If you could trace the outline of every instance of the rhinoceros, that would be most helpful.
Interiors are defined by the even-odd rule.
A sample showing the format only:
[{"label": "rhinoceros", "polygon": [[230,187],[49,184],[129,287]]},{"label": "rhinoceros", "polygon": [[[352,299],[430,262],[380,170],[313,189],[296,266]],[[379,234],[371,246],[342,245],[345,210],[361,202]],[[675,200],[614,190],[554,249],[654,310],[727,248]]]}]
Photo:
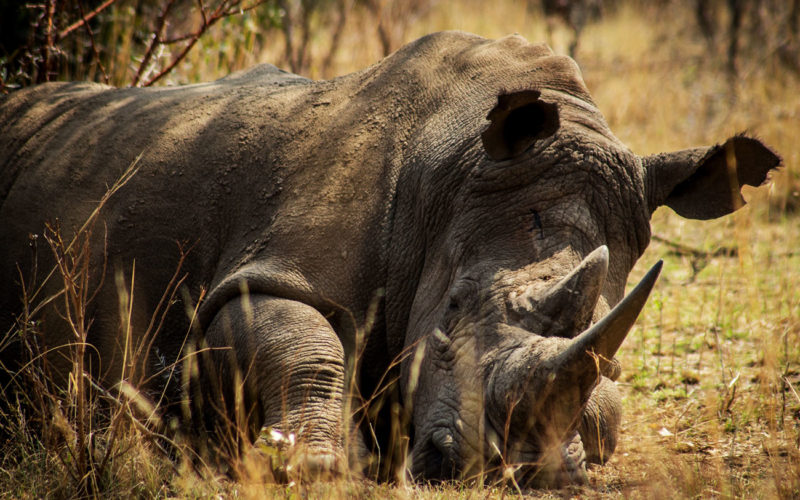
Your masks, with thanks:
[{"label": "rhinoceros", "polygon": [[[239,422],[254,437],[263,426],[294,436],[312,470],[337,470],[348,457],[352,393],[368,398],[396,374],[399,388],[392,410],[408,417],[407,470],[417,480],[457,479],[498,470],[530,485],[559,485],[586,481],[586,463],[604,463],[615,449],[621,414],[616,353],[643,306],[659,272],[658,263],[626,297],[626,278],[650,242],[650,214],[664,204],[686,218],[710,220],[742,207],[741,186],[762,184],[781,159],[760,141],[740,134],[718,145],[640,157],[618,140],[593,102],[575,61],[516,35],[494,41],[457,31],[426,35],[365,70],[327,81],[313,81],[264,65],[208,83],[158,88],[115,88],[93,83],[49,83],[16,92],[0,100],[0,327],[11,330],[22,312],[20,284],[45,282],[41,298],[59,293],[65,282],[52,274],[53,252],[33,237],[56,223],[66,242],[98,211],[90,244],[87,367],[100,383],[112,387],[126,372],[132,346],[140,345],[145,386],[182,397],[204,399],[202,422]],[[62,347],[75,339],[65,324],[62,296],[33,311],[54,373],[65,381],[72,366]],[[355,431],[364,449],[387,432],[387,426]],[[171,387],[162,376],[166,367],[184,366],[193,355],[192,376],[173,374]],[[98,202],[134,164],[134,171],[98,209]],[[7,347],[2,362],[11,367],[17,351]]]}]

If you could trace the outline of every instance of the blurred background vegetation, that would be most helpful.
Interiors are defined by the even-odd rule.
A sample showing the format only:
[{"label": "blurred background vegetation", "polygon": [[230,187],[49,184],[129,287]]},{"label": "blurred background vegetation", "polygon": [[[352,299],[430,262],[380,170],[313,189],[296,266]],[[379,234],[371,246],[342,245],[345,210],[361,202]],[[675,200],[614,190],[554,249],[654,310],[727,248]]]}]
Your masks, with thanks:
[{"label": "blurred background vegetation", "polygon": [[[642,498],[710,497],[800,498],[800,218],[800,0],[494,0],[396,0],[15,0],[0,0],[0,92],[7,93],[31,84],[55,80],[91,80],[117,86],[175,85],[211,80],[264,61],[311,78],[330,78],[366,67],[411,40],[436,30],[457,29],[495,38],[517,31],[531,41],[546,41],[558,52],[575,56],[594,99],[613,130],[635,153],[644,154],[714,143],[743,131],[758,136],[782,155],[784,162],[768,187],[746,191],[749,207],[727,218],[709,222],[685,221],[666,208],[653,214],[653,242],[630,278],[633,283],[657,259],[665,259],[665,268],[652,298],[620,353],[625,412],[620,443],[610,465],[590,471],[591,486],[571,492],[578,495]],[[507,490],[457,485],[408,489],[352,481],[321,485],[263,486],[264,468],[244,467],[235,484],[212,474],[197,480],[197,470],[159,452],[136,423],[127,434],[115,431],[121,451],[94,493],[104,496],[223,496],[262,497],[483,498],[489,495],[506,496]],[[0,461],[0,497],[70,496],[73,467],[32,433],[22,433],[16,445],[4,444]]]},{"label": "blurred background vegetation", "polygon": [[568,52],[575,57],[584,30],[621,9],[633,9],[664,29],[662,35],[681,45],[688,38],[705,41],[707,60],[725,64],[734,76],[742,60],[764,62],[796,72],[800,71],[798,35],[800,28],[800,1],[791,0],[529,0],[521,2],[495,2],[488,8],[478,1],[406,0],[395,1],[375,0],[49,0],[35,1],[0,0],[0,74],[4,91],[35,82],[70,79],[88,79],[116,85],[150,85],[158,81],[157,74],[173,71],[172,83],[203,80],[216,77],[264,60],[311,78],[329,78],[389,54],[402,44],[432,29],[469,29],[485,34],[514,31],[551,41],[560,23],[569,33]]}]

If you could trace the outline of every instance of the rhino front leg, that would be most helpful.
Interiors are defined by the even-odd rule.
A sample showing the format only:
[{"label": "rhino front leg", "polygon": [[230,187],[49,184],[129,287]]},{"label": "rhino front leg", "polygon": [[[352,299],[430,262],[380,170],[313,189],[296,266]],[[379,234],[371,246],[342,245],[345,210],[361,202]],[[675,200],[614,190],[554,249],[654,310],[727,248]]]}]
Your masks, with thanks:
[{"label": "rhino front leg", "polygon": [[604,464],[610,457],[616,448],[618,429],[621,419],[621,399],[615,383],[610,379],[603,376],[597,386],[593,391],[586,406],[583,411],[580,424],[578,428],[586,455],[586,459],[589,463]]},{"label": "rhino front leg", "polygon": [[[336,470],[343,465],[342,438],[344,371],[344,352],[340,341],[328,321],[315,309],[300,302],[263,295],[248,295],[228,302],[216,316],[205,334],[213,362],[210,372],[225,398],[226,421],[242,422],[242,406],[248,414],[245,419],[251,433],[269,425],[286,435],[295,434],[297,441],[295,451],[299,452],[299,464],[311,473],[317,473]],[[236,387],[242,388],[237,396]]]}]

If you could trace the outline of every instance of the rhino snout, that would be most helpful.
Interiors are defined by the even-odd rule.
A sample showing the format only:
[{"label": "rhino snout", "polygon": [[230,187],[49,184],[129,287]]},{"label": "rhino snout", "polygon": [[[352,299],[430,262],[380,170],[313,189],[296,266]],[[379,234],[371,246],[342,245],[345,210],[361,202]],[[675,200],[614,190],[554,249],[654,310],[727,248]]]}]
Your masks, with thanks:
[{"label": "rhino snout", "polygon": [[[512,451],[504,462],[526,462],[532,448],[542,454],[524,474],[537,478],[537,483],[551,476],[555,485],[566,477],[579,478],[578,461],[601,463],[608,459],[616,444],[616,432],[620,415],[619,396],[612,381],[602,375],[619,368],[612,359],[638,316],[660,272],[660,261],[646,275],[633,291],[602,319],[573,338],[545,338],[528,333],[529,340],[495,362],[487,378],[487,417],[491,426],[504,432],[501,437],[504,449]],[[595,277],[605,273],[608,254],[602,248],[588,256],[576,271],[561,282],[566,283],[581,281],[602,282]],[[523,333],[510,325],[505,335],[520,338]],[[514,456],[514,449],[523,451]]]},{"label": "rhino snout", "polygon": [[[520,322],[452,320],[457,329],[429,337],[437,347],[429,352],[434,365],[444,370],[426,380],[429,390],[436,390],[437,396],[424,398],[425,405],[416,409],[416,440],[412,452],[411,472],[415,477],[429,479],[449,479],[481,473],[504,474],[503,467],[515,468],[514,476],[539,485],[560,485],[564,482],[582,482],[584,462],[604,462],[614,449],[619,416],[618,396],[608,376],[618,369],[613,357],[641,311],[660,272],[661,263],[656,264],[633,290],[599,321],[591,324],[608,272],[608,248],[601,246],[591,253],[570,273],[544,294],[530,294],[508,299],[512,309],[519,314]],[[554,315],[559,334],[541,335],[528,323],[536,311]],[[454,319],[464,314],[463,309],[452,312]]]}]

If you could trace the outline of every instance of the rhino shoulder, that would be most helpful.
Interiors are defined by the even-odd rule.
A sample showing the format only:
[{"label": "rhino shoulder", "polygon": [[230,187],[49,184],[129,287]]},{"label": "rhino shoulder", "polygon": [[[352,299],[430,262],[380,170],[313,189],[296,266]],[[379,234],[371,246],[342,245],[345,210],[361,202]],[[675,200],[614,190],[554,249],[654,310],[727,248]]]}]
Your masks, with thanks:
[{"label": "rhino shoulder", "polygon": [[90,97],[114,89],[109,86],[95,83],[81,82],[74,83],[60,82],[49,82],[16,91],[0,100],[0,177],[0,200],[4,199],[19,167],[15,160],[21,149],[36,135],[49,124],[58,123],[60,117],[67,116]]},{"label": "rhino shoulder", "polygon": [[301,83],[306,83],[312,81],[307,78],[288,72],[268,63],[264,63],[253,67],[232,73],[218,80],[221,83],[250,84],[277,86],[283,86]]},{"label": "rhino shoulder", "polygon": [[43,115],[47,115],[49,111],[66,109],[81,101],[88,96],[112,89],[110,86],[91,82],[49,82],[22,89],[12,93],[0,100],[0,128],[7,129],[26,122],[31,124],[38,123]]}]

